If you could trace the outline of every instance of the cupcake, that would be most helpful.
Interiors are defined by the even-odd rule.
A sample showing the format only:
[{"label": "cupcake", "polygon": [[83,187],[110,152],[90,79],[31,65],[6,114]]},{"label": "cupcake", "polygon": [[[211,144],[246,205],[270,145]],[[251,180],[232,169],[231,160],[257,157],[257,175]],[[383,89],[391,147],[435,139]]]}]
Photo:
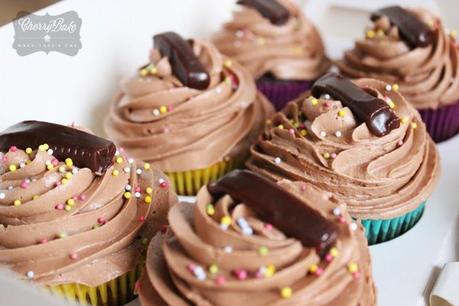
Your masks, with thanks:
[{"label": "cupcake", "polygon": [[420,113],[432,138],[437,142],[445,140],[453,136],[459,132],[459,50],[457,45],[455,32],[447,33],[438,17],[423,9],[406,9],[396,6],[381,9],[371,15],[372,25],[367,30],[365,38],[356,41],[354,49],[345,52],[342,60],[338,62],[338,67],[343,75],[353,78],[371,77],[385,81],[395,90],[400,90],[405,97]]},{"label": "cupcake", "polygon": [[264,96],[257,92],[255,84],[249,72],[237,63],[221,55],[211,43],[195,39],[186,41],[175,33],[169,32],[154,36],[154,46],[150,55],[150,63],[139,70],[138,75],[123,83],[120,91],[115,97],[109,114],[105,121],[105,129],[109,136],[136,158],[150,162],[168,175],[176,191],[182,195],[195,195],[202,186],[235,168],[242,165],[249,155],[249,148],[261,130],[266,117],[273,113],[272,107]]},{"label": "cupcake", "polygon": [[115,145],[107,140],[74,128],[38,121],[23,121],[0,133],[0,263],[16,272],[19,276],[71,301],[76,300],[82,305],[122,305],[133,298],[134,285],[142,270],[143,251],[152,236],[166,224],[169,207],[178,200],[168,186],[167,178],[159,171],[152,168],[147,164],[139,166],[123,152],[117,152]]},{"label": "cupcake", "polygon": [[236,60],[249,70],[257,81],[257,88],[265,94],[278,110],[284,107],[287,102],[295,98],[300,94],[311,87],[313,81],[322,75],[328,70],[330,63],[325,54],[324,46],[320,35],[315,27],[302,13],[299,7],[289,0],[240,0],[236,3],[242,6],[241,10],[235,12],[232,21],[226,23],[221,31],[213,36],[213,40],[220,51]]},{"label": "cupcake", "polygon": [[312,95],[308,93],[291,102],[268,123],[258,143],[252,147],[247,167],[274,180],[286,179],[309,182],[322,189],[330,192],[340,201],[346,204],[351,217],[362,220],[369,243],[374,244],[392,239],[412,228],[421,217],[428,197],[434,189],[440,170],[438,153],[417,111],[404,98],[400,93],[390,88],[387,83],[372,79],[362,79],[351,81],[337,74],[329,73],[318,80],[312,88]]},{"label": "cupcake", "polygon": [[154,237],[147,251],[146,268],[139,285],[139,297],[142,306],[157,305],[312,305],[371,306],[376,305],[376,293],[372,278],[370,257],[362,227],[353,222],[343,207],[338,205],[333,196],[308,184],[282,181],[277,184],[248,170],[235,170],[208,187],[203,187],[197,197],[196,205],[180,204],[173,207],[169,214],[170,229],[167,234]]}]

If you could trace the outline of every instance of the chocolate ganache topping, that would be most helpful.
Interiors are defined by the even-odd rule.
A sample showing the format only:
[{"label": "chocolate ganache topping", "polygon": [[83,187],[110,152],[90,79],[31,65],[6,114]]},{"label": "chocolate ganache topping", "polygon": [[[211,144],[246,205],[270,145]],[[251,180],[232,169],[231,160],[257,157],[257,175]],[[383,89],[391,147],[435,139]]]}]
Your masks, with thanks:
[{"label": "chocolate ganache topping", "polygon": [[[166,217],[169,207],[177,201],[175,194],[169,190],[167,178],[159,171],[152,169],[149,164],[138,164],[123,152],[113,151],[111,142],[79,130],[45,122],[22,122],[0,134],[0,264],[7,266],[21,275],[42,284],[49,285],[75,283],[91,286],[97,286],[133,270],[143,249],[142,239],[150,239],[167,221]],[[44,131],[51,131],[48,145]],[[102,173],[96,173],[93,169],[107,169]],[[37,148],[36,141],[44,141]],[[72,148],[67,153],[61,148]],[[96,154],[98,159],[93,159]]]},{"label": "chocolate ganache topping", "polygon": [[233,19],[225,24],[222,30],[213,36],[213,40],[217,47],[222,53],[235,59],[250,71],[256,79],[267,74],[271,75],[278,79],[287,80],[315,80],[329,69],[330,63],[326,57],[323,43],[319,33],[313,24],[306,19],[299,8],[291,0],[263,1],[239,1],[243,8],[233,13]]},{"label": "chocolate ganache topping", "polygon": [[[115,142],[137,158],[151,162],[162,170],[169,172],[192,170],[206,168],[226,158],[243,159],[248,155],[249,147],[261,130],[264,121],[273,111],[269,102],[257,91],[252,77],[244,68],[234,61],[221,55],[212,44],[198,40],[185,41],[194,54],[168,56],[160,47],[165,37],[173,36],[172,41],[179,40],[183,44],[177,34],[166,33],[155,36],[158,43],[151,52],[150,63],[139,70],[139,75],[123,83],[121,90],[116,96],[109,115],[105,121],[105,130]],[[200,61],[193,66],[203,66],[209,77],[209,85],[201,90],[188,86],[181,81],[173,70],[186,70],[190,63],[186,60],[196,57]],[[202,73],[196,73],[190,77],[201,79]],[[173,54],[186,52],[174,49]]]},{"label": "chocolate ganache topping", "polygon": [[[332,195],[305,183],[285,181],[274,184],[252,173],[242,172],[229,174],[244,180],[255,177],[257,181],[254,185],[246,186],[245,194],[252,199],[269,189],[271,193],[292,194],[278,203],[278,209],[288,211],[300,209],[294,202],[301,201],[304,209],[315,213],[304,220],[293,219],[290,227],[296,227],[298,235],[288,235],[280,229],[285,227],[286,219],[272,225],[251,208],[262,209],[263,203],[257,199],[255,203],[234,199],[242,196],[239,192],[226,194],[217,184],[210,188],[218,191],[215,197],[204,187],[197,196],[196,206],[184,203],[173,207],[169,214],[170,231],[165,235],[156,235],[147,251],[146,267],[139,289],[139,295],[142,305],[274,305],[314,305],[371,306],[376,304],[376,295],[371,273],[371,263],[362,227],[354,222]],[[333,225],[336,230],[336,239],[324,256],[320,257],[315,248],[301,244],[303,232],[309,230],[309,221]],[[225,188],[235,185],[236,179],[224,182]]]},{"label": "chocolate ganache topping", "polygon": [[399,88],[406,99],[418,109],[435,108],[457,102],[459,98],[459,50],[454,32],[446,33],[439,18],[426,10],[420,9],[404,9],[397,6],[380,9],[371,15],[372,25],[367,31],[365,38],[356,41],[354,49],[346,51],[342,60],[337,63],[342,74],[352,78],[369,77],[383,80]]},{"label": "chocolate ganache topping", "polygon": [[349,213],[354,217],[365,219],[387,219],[399,216],[414,209],[428,198],[434,187],[439,175],[439,160],[438,153],[417,112],[400,94],[386,83],[371,79],[360,79],[352,82],[357,86],[377,98],[384,100],[400,121],[400,126],[383,136],[374,134],[366,123],[355,114],[354,110],[338,99],[325,92],[317,98],[306,93],[290,103],[267,123],[265,129],[258,142],[251,150],[251,157],[247,163],[249,169],[275,180],[286,179],[309,182],[322,189],[333,193],[335,197],[347,205]]}]

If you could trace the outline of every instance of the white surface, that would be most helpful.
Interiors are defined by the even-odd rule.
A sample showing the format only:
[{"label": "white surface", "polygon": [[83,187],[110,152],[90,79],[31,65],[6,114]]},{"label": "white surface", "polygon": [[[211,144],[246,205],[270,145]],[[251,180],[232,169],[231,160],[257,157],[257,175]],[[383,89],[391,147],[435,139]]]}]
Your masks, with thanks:
[{"label": "white surface", "polygon": [[[13,27],[9,25],[0,28],[0,103],[0,130],[21,120],[30,119],[48,120],[66,124],[72,122],[87,126],[102,134],[101,121],[120,80],[130,75],[146,61],[153,33],[174,29],[185,36],[205,37],[217,29],[221,23],[229,18],[234,4],[234,0],[172,0],[164,1],[138,0],[134,1],[122,0],[68,0],[41,11],[56,15],[74,9],[83,20],[81,33],[83,46],[78,55],[71,57],[56,53],[37,53],[24,57],[19,57],[11,46],[13,41]],[[438,188],[431,197],[424,216],[418,225],[408,233],[394,241],[371,247],[374,274],[379,293],[379,306],[415,306],[426,305],[430,291],[438,273],[445,263],[459,259],[459,248],[453,241],[459,241],[458,218],[459,203],[456,190],[459,179],[459,137],[440,145],[443,171]],[[352,45],[351,34],[357,28],[353,22],[343,21],[339,26],[341,38],[331,34],[326,40],[332,56],[340,56],[343,47]],[[312,9],[312,4],[307,14],[322,21],[327,20]],[[324,28],[337,26],[321,21],[320,26]],[[3,306],[2,299],[4,286],[0,284],[0,305]],[[352,1],[355,7],[361,2]],[[374,6],[378,2],[370,1]],[[360,18],[367,18],[360,13]]]},{"label": "white surface", "polygon": [[435,285],[431,295],[430,300],[431,306],[442,306],[459,305],[459,292],[458,288],[459,280],[459,262],[454,262],[446,265],[443,269]]}]

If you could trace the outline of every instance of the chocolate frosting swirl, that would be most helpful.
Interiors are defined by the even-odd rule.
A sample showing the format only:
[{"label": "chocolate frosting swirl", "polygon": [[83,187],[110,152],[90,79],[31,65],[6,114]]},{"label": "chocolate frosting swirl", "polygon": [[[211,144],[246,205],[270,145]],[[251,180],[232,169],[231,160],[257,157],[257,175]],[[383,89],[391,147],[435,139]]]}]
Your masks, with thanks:
[{"label": "chocolate frosting swirl", "polygon": [[[167,222],[166,217],[169,207],[177,201],[175,194],[167,187],[168,180],[160,171],[136,165],[134,161],[121,153],[115,157],[116,161],[102,176],[98,176],[88,168],[78,168],[72,165],[70,161],[59,161],[49,152],[41,150],[27,152],[12,147],[8,152],[0,153],[0,263],[19,273],[24,278],[32,279],[38,283],[49,285],[67,283],[77,283],[89,286],[97,286],[134,269],[143,248],[142,239],[149,239]],[[152,201],[148,204],[147,196]],[[16,171],[12,165],[17,166]]]},{"label": "chocolate frosting swirl", "polygon": [[419,47],[411,48],[400,36],[398,28],[390,23],[388,18],[384,16],[375,19],[365,38],[356,41],[354,49],[346,51],[342,60],[337,63],[342,74],[352,78],[369,77],[380,79],[393,84],[398,84],[406,99],[418,109],[435,108],[457,102],[459,98],[459,50],[455,38],[445,32],[440,19],[429,12],[421,9],[411,10],[421,21],[432,27],[432,44],[425,47]]},{"label": "chocolate frosting swirl", "polygon": [[249,148],[262,128],[262,123],[273,110],[266,98],[257,92],[254,81],[249,73],[237,63],[223,57],[212,44],[198,40],[192,41],[194,51],[209,72],[211,80],[209,88],[203,91],[185,87],[171,72],[171,68],[168,58],[160,56],[158,51],[153,49],[151,53],[150,65],[155,72],[145,77],[136,77],[123,83],[121,91],[116,97],[109,114],[105,121],[105,129],[109,136],[136,157],[153,163],[162,170],[170,172],[191,170],[205,168],[227,157],[241,159],[248,155]]},{"label": "chocolate frosting swirl", "polygon": [[290,17],[286,23],[281,25],[273,24],[256,10],[249,7],[244,7],[233,13],[233,20],[225,24],[222,30],[214,35],[213,40],[221,52],[235,59],[250,71],[254,77],[258,78],[268,73],[279,79],[290,80],[314,80],[328,70],[330,63],[326,57],[323,43],[318,31],[312,23],[306,19],[299,8],[289,0],[280,0],[278,1],[290,11]]},{"label": "chocolate frosting swirl", "polygon": [[368,92],[387,101],[401,121],[401,126],[382,137],[377,137],[371,133],[365,123],[357,122],[350,109],[324,95],[318,99],[308,97],[308,93],[291,102],[266,125],[265,132],[251,150],[251,157],[247,163],[247,167],[274,180],[285,178],[292,180],[309,182],[322,189],[333,193],[337,198],[348,206],[348,211],[353,217],[365,219],[387,219],[402,215],[414,209],[427,199],[434,187],[440,173],[438,153],[417,112],[399,93],[387,87],[387,83],[371,79],[360,79],[353,82]]},{"label": "chocolate frosting swirl", "polygon": [[[197,197],[197,206],[184,203],[172,208],[169,214],[169,219],[171,230],[168,235],[157,235],[152,241],[147,253],[146,270],[141,281],[140,290],[140,298],[142,305],[299,305],[363,305],[376,305],[375,290],[371,274],[370,258],[362,227],[355,224],[331,195],[306,184],[283,181],[279,185],[289,190],[308,205],[339,225],[340,231],[335,248],[326,259],[321,259],[314,249],[304,247],[299,241],[285,236],[282,232],[261,220],[243,203],[237,203],[227,194],[215,203],[205,187],[201,190]],[[253,235],[247,235],[239,221],[242,216],[253,230]],[[229,216],[234,220],[225,230],[220,223],[220,219],[224,216]],[[208,212],[209,203],[213,203],[216,211],[210,216]],[[259,251],[263,249],[267,250],[263,254]]]}]

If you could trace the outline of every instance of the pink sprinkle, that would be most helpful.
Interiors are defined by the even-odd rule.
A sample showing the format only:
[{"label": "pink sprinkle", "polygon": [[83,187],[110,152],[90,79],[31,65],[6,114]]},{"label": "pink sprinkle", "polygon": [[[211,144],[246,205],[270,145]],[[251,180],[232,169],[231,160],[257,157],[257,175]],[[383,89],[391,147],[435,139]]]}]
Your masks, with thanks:
[{"label": "pink sprinkle", "polygon": [[315,273],[314,274],[319,277],[320,276],[322,275],[324,270],[322,269],[324,268],[319,267]]},{"label": "pink sprinkle", "polygon": [[247,277],[247,272],[243,269],[236,269],[238,270],[234,270],[234,272],[233,272],[236,277],[240,280],[245,280]]},{"label": "pink sprinkle", "polygon": [[23,181],[22,183],[21,181],[20,187],[24,189],[28,188],[29,185],[30,184],[25,181]]},{"label": "pink sprinkle", "polygon": [[331,106],[331,102],[327,101],[325,102],[324,103],[325,107],[330,108]]},{"label": "pink sprinkle", "polygon": [[164,127],[163,130],[164,133],[169,133],[170,129],[168,127]]},{"label": "pink sprinkle", "polygon": [[79,195],[79,200],[83,201],[86,200],[86,195],[82,194]]},{"label": "pink sprinkle", "polygon": [[59,210],[63,210],[64,208],[64,204],[57,204],[55,207],[55,209]]},{"label": "pink sprinkle", "polygon": [[305,124],[304,123],[300,123],[299,127],[301,128],[305,128]]},{"label": "pink sprinkle", "polygon": [[169,112],[174,110],[174,107],[172,105],[168,105],[170,106],[167,106],[167,108]]},{"label": "pink sprinkle", "polygon": [[302,192],[306,191],[307,188],[306,185],[301,185],[300,189]]},{"label": "pink sprinkle", "polygon": [[168,225],[165,224],[161,226],[161,233],[163,234],[167,233],[168,229]]},{"label": "pink sprinkle", "polygon": [[354,278],[357,279],[359,279],[361,275],[362,274],[358,271],[353,273],[352,273]]},{"label": "pink sprinkle", "polygon": [[78,200],[78,195],[77,197],[76,195],[71,198],[74,200]]},{"label": "pink sprinkle", "polygon": [[102,225],[106,223],[106,221],[103,217],[99,217],[97,220],[97,223]]},{"label": "pink sprinkle", "polygon": [[162,182],[158,185],[162,188],[167,188],[168,187],[168,183],[165,181]]},{"label": "pink sprinkle", "polygon": [[17,147],[15,146],[11,146],[9,149],[10,152],[16,152],[17,151]]},{"label": "pink sprinkle", "polygon": [[291,135],[295,135],[295,130],[293,129],[289,129],[289,132]]},{"label": "pink sprinkle", "polygon": [[135,283],[135,287],[134,288],[135,292],[136,292],[140,289],[141,285],[140,281],[136,281]]},{"label": "pink sprinkle", "polygon": [[145,216],[139,216],[138,220],[141,222],[144,222],[145,220]]},{"label": "pink sprinkle", "polygon": [[261,271],[257,271],[255,275],[257,279],[258,278],[261,279],[259,278],[264,278],[264,276],[262,272]]},{"label": "pink sprinkle", "polygon": [[337,156],[336,153],[332,153],[331,156],[332,159],[336,159]]},{"label": "pink sprinkle", "polygon": [[325,257],[325,259],[327,262],[331,262],[333,260],[333,256],[329,254],[328,253]]},{"label": "pink sprinkle", "polygon": [[60,186],[61,184],[60,180],[59,182],[58,180],[55,184],[56,187]]},{"label": "pink sprinkle", "polygon": [[226,281],[224,277],[222,276],[218,276],[215,281],[217,283],[215,284],[222,285],[226,282]]},{"label": "pink sprinkle", "polygon": [[340,216],[338,219],[340,223],[344,223],[342,224],[346,223],[346,221],[344,217],[345,216]]},{"label": "pink sprinkle", "polygon": [[142,189],[138,186],[136,187],[135,187],[134,191],[136,192],[140,192],[141,190]]},{"label": "pink sprinkle", "polygon": [[266,230],[271,231],[273,227],[272,224],[268,223],[267,222],[264,226]]},{"label": "pink sprinkle", "polygon": [[193,272],[195,270],[196,266],[197,265],[192,264],[188,264],[187,266],[187,270],[191,272]]},{"label": "pink sprinkle", "polygon": [[404,142],[402,141],[404,140],[399,140],[397,144],[400,146],[402,146]]},{"label": "pink sprinkle", "polygon": [[44,244],[48,242],[48,239],[45,238],[41,240],[40,243],[40,244]]},{"label": "pink sprinkle", "polygon": [[119,147],[118,151],[121,153],[123,153],[124,152],[124,148],[123,147]]},{"label": "pink sprinkle", "polygon": [[78,254],[74,253],[72,253],[68,256],[73,260],[76,260],[78,258]]},{"label": "pink sprinkle", "polygon": [[8,158],[5,154],[5,157],[4,155],[2,159],[3,163],[7,163],[8,162]]},{"label": "pink sprinkle", "polygon": [[51,162],[53,166],[57,166],[59,163],[60,162],[56,159],[53,159]]}]

